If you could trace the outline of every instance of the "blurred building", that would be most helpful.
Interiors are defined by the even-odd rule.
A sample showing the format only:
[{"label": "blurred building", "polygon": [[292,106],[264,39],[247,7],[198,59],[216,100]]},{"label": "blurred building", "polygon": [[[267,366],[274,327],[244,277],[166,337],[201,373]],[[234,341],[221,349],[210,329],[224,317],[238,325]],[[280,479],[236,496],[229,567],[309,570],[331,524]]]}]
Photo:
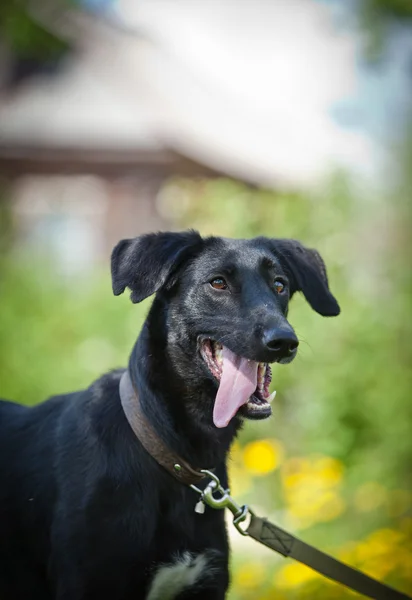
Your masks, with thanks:
[{"label": "blurred building", "polygon": [[207,2],[196,0],[141,0],[121,0],[115,4],[95,1],[85,3],[99,14],[70,12],[62,19],[51,18],[48,26],[69,42],[73,50],[56,75],[33,78],[9,94],[0,96],[0,170],[12,184],[10,195],[20,235],[38,240],[60,240],[60,252],[70,255],[76,245],[88,244],[91,262],[122,236],[174,225],[157,200],[159,191],[170,176],[209,177],[224,175],[252,184],[278,188],[316,184],[332,167],[376,171],[376,148],[362,132],[338,125],[332,109],[356,90],[355,45],[354,33],[338,27],[328,5],[302,0],[275,3],[262,0]]}]

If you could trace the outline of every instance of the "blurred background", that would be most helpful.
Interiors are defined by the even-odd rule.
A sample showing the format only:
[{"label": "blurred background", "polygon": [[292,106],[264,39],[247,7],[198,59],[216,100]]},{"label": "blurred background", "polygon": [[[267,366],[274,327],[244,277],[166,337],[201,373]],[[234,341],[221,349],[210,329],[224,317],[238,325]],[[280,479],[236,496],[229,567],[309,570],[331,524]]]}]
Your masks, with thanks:
[{"label": "blurred background", "polygon": [[[331,287],[343,311],[337,319],[322,319],[299,296],[293,300],[289,317],[301,340],[298,358],[290,365],[273,368],[273,385],[278,393],[269,422],[248,423],[232,451],[230,470],[235,499],[339,558],[407,592],[412,593],[412,421],[411,340],[412,44],[412,4],[407,0],[107,0],[0,2],[0,396],[31,405],[50,395],[85,387],[104,371],[126,364],[149,304],[132,305],[127,296],[113,298],[109,273],[109,253],[118,239],[160,229],[196,228],[203,234],[249,237],[260,235],[296,238],[320,251],[328,267]],[[233,550],[231,600],[354,597],[301,565],[286,560],[230,529]]]}]

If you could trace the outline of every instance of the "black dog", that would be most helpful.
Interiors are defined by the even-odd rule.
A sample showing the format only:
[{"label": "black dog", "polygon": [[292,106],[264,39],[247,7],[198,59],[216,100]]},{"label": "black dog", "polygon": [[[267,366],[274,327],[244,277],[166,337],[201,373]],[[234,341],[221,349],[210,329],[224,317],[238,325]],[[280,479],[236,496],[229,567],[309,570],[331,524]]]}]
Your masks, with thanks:
[{"label": "black dog", "polygon": [[[203,515],[193,512],[199,496],[190,488],[176,480],[145,450],[126,418],[119,396],[119,382],[124,370],[105,375],[86,390],[55,397],[31,409],[8,402],[0,402],[0,600],[54,599],[59,600],[166,600],[174,598],[224,599],[228,585],[228,544],[223,512],[207,508]],[[316,251],[306,249],[297,241],[269,239],[233,240],[212,237],[203,239],[193,231],[181,233],[158,233],[119,242],[112,254],[113,293],[119,295],[129,286],[133,303],[157,292],[146,321],[131,355],[128,372],[144,416],[171,453],[175,453],[197,468],[214,468],[223,485],[227,487],[226,456],[243,418],[260,419],[270,416],[269,392],[270,362],[289,363],[297,353],[298,340],[286,319],[289,298],[297,291],[302,291],[312,308],[326,317],[339,314],[339,306],[329,290],[324,263]]]}]

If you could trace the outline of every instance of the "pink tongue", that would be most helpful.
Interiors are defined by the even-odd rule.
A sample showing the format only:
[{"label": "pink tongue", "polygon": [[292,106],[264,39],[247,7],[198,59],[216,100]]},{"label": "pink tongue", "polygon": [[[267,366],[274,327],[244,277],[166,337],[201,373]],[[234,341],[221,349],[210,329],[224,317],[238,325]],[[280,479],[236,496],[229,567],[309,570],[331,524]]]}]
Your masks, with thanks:
[{"label": "pink tongue", "polygon": [[238,356],[233,353],[223,345],[223,363],[222,374],[219,387],[215,401],[213,415],[213,420],[216,427],[221,428],[226,427],[241,406],[247,402],[256,389],[257,383],[257,375],[258,363]]}]

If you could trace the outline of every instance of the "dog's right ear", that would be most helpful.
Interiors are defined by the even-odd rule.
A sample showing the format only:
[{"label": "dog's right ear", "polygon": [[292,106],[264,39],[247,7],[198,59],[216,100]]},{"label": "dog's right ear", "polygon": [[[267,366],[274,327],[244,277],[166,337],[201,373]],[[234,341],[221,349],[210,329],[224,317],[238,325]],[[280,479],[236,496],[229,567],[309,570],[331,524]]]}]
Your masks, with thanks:
[{"label": "dog's right ear", "polygon": [[171,275],[192,251],[204,242],[197,231],[188,231],[179,233],[169,232],[164,232],[148,234],[132,239],[121,240],[114,248],[111,258],[112,285],[114,295],[121,295],[127,286],[131,291],[131,299],[133,303],[138,303],[154,293],[171,281]]},{"label": "dog's right ear", "polygon": [[297,241],[289,239],[271,239],[272,249],[279,259],[281,264],[289,278],[291,286],[291,295],[297,291],[301,291],[313,309],[320,314],[324,316],[337,316],[340,312],[340,308],[336,299],[332,294],[329,288],[328,279],[325,265],[322,258],[316,250],[307,248]]}]

